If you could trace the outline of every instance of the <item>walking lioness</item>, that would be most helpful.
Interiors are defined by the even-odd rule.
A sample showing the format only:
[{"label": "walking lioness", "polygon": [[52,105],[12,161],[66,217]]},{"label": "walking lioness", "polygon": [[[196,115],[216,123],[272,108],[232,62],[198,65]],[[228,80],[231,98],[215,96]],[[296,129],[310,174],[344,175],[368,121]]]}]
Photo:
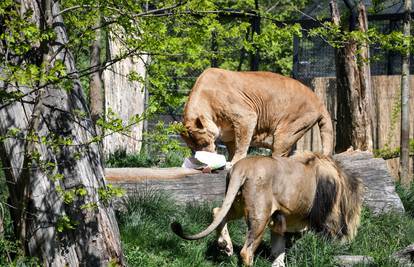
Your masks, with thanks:
[{"label": "walking lioness", "polygon": [[215,139],[220,138],[227,147],[232,164],[245,157],[250,145],[272,149],[272,156],[287,156],[295,143],[314,125],[318,123],[320,130],[324,155],[331,155],[333,147],[333,134],[331,118],[323,104],[311,89],[294,79],[270,72],[237,72],[214,68],[209,68],[203,72],[197,80],[190,94],[184,110],[183,123],[186,129],[181,136],[194,151],[203,150],[211,152],[215,151]]},{"label": "walking lioness", "polygon": [[214,212],[214,221],[203,231],[195,235],[184,235],[181,225],[176,222],[171,225],[173,231],[182,238],[190,240],[199,239],[206,236],[216,229],[220,235],[219,244],[230,256],[233,252],[232,243],[226,227],[226,221],[237,219],[244,216],[248,226],[247,238],[240,254],[245,265],[252,265],[254,253],[262,239],[266,226],[269,226],[272,232],[272,255],[276,258],[272,266],[284,266],[284,232],[297,232],[310,229],[341,239],[351,239],[355,236],[359,222],[362,198],[362,184],[360,180],[343,172],[336,162],[329,157],[309,152],[302,152],[290,158],[282,157],[275,158],[259,156],[245,158],[236,163],[227,176],[228,184],[225,198],[221,208],[216,208]]}]

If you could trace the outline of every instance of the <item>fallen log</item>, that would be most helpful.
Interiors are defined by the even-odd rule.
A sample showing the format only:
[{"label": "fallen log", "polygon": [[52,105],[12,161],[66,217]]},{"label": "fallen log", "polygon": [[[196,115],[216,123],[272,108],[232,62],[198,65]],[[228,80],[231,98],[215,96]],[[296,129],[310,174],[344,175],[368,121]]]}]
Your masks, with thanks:
[{"label": "fallen log", "polygon": [[148,180],[156,180],[158,179],[165,180],[182,178],[186,176],[203,173],[200,170],[184,168],[175,167],[173,168],[105,168],[105,176],[108,181],[113,182],[138,182]]},{"label": "fallen log", "polygon": [[365,187],[364,198],[364,204],[375,214],[390,212],[392,211],[397,212],[403,212],[405,211],[401,200],[395,190],[395,183],[387,167],[386,161],[381,158],[374,158],[372,153],[364,151],[349,151],[351,152],[346,152],[335,155],[334,157],[343,167],[347,171],[361,178]]},{"label": "fallen log", "polygon": [[[183,203],[214,201],[221,201],[225,193],[225,179],[227,172],[223,170],[208,174],[193,169],[177,168],[131,168],[115,169],[107,168],[105,171],[108,182],[125,189],[128,195],[139,193],[139,191],[149,189],[162,191],[176,201]],[[379,158],[374,158],[370,152],[352,151],[335,155],[334,158],[343,166],[345,170],[361,178],[365,187],[364,200],[364,204],[376,214],[393,211],[400,212],[404,212],[404,208],[400,199],[396,193],[393,178],[391,177],[384,160]]]},{"label": "fallen log", "polygon": [[[225,177],[227,173],[225,170],[207,174],[199,172],[185,175],[186,172],[195,171],[192,169],[180,168],[168,169],[172,172],[163,177],[160,175],[165,169],[158,169],[132,168],[127,168],[124,172],[130,174],[126,180],[122,180],[119,175],[123,171],[106,169],[106,173],[111,174],[117,173],[117,175],[107,177],[108,182],[124,189],[127,195],[136,194],[144,190],[152,190],[161,191],[173,199],[181,203],[201,202],[210,201],[221,201],[225,193]],[[155,176],[150,176],[151,173]]]}]

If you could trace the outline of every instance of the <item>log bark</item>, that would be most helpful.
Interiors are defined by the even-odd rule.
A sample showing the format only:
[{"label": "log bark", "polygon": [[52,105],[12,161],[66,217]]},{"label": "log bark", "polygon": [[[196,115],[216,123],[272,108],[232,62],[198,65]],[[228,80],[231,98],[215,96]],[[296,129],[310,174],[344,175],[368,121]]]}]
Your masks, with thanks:
[{"label": "log bark", "polygon": [[[209,174],[203,173],[187,174],[183,176],[184,172],[178,168],[171,171],[163,169],[147,169],[146,175],[142,175],[142,168],[126,168],[125,173],[125,178],[122,178],[122,174],[116,169],[106,169],[105,172],[109,174],[114,172],[120,174],[115,178],[107,177],[109,183],[122,187],[127,191],[127,195],[131,195],[139,193],[140,191],[149,189],[161,191],[180,203],[205,202],[218,202],[223,200],[225,193],[227,171],[223,170]],[[392,211],[397,212],[404,212],[404,208],[400,199],[396,193],[393,180],[388,171],[386,163],[383,159],[373,158],[372,154],[368,152],[354,151],[349,151],[335,155],[334,159],[338,161],[344,169],[356,176],[361,178],[365,187],[364,198],[364,204],[375,214],[387,213]],[[181,175],[171,176],[178,173]]]},{"label": "log bark", "polygon": [[[371,80],[369,64],[369,49],[368,44],[358,44],[356,40],[351,39],[346,42],[343,47],[335,49],[335,57],[337,84],[338,101],[337,103],[336,152],[343,152],[352,146],[354,149],[369,150],[373,150],[373,122],[372,99],[373,95],[371,87]],[[365,32],[367,29],[367,18],[364,4],[359,3],[357,8],[358,14],[350,17],[356,17],[358,30]],[[340,27],[340,15],[335,1],[331,1],[330,4],[333,23]],[[352,21],[349,25],[353,25]],[[357,51],[361,51],[358,55]]]},{"label": "log bark", "polygon": [[133,182],[144,181],[148,179],[154,180],[155,179],[173,179],[182,178],[189,175],[198,174],[202,173],[202,171],[193,169],[176,167],[174,168],[105,168],[105,177],[107,181],[114,182],[118,181],[127,182]]},{"label": "log bark", "polygon": [[[401,146],[400,144],[401,149],[399,175],[401,182],[405,187],[409,187],[413,178],[409,174],[409,137],[410,133],[409,122],[409,99],[410,85],[409,81],[410,69],[410,41],[408,40],[403,42],[408,42],[407,49],[402,58],[401,90]],[[404,3],[405,8],[404,23],[404,38],[410,38],[411,4],[411,0],[405,0]]]},{"label": "log bark", "polygon": [[[65,90],[57,84],[44,84],[40,87],[30,87],[6,80],[0,80],[0,89],[9,92],[19,90],[28,95],[17,101],[6,103],[2,102],[0,106],[0,136],[6,135],[10,129],[19,129],[19,134],[0,142],[0,155],[4,167],[10,195],[11,215],[14,222],[16,236],[20,241],[27,255],[38,257],[44,266],[106,266],[112,263],[124,266],[118,228],[114,213],[110,204],[105,205],[99,198],[98,191],[106,188],[98,145],[93,143],[85,146],[95,134],[79,79],[76,71],[74,59],[68,48],[68,39],[58,2],[54,0],[35,1],[31,0],[20,0],[22,16],[27,10],[32,12],[31,20],[43,31],[53,30],[56,36],[55,40],[32,45],[40,45],[32,48],[44,54],[40,63],[52,68],[58,61],[63,63],[71,85],[70,90]],[[71,202],[63,202],[62,193],[67,192],[75,192],[76,188],[86,190],[86,195],[77,197]],[[60,138],[72,139],[72,145],[55,144],[43,140],[56,141]],[[86,204],[96,204],[96,209],[81,208]],[[71,220],[73,229],[64,224],[66,219]],[[2,73],[3,67],[0,61],[0,75],[7,78],[7,73]],[[24,67],[25,59],[21,59],[20,66]]]}]

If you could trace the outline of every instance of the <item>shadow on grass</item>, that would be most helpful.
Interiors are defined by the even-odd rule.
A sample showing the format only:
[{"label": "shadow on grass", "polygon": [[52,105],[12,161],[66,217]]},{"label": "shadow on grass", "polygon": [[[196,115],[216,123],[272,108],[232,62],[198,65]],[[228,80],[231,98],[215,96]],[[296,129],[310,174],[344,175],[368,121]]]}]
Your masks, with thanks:
[{"label": "shadow on grass", "polygon": [[[206,259],[216,264],[220,264],[224,262],[229,261],[229,257],[222,251],[219,248],[216,240],[209,242],[207,246],[206,253],[205,252]],[[260,258],[263,260],[270,261],[272,260],[271,252],[271,248],[266,242],[262,242],[257,249],[255,253],[255,259]],[[243,266],[243,262],[241,257],[240,252],[243,246],[238,244],[233,244],[233,248],[234,250],[233,254],[238,260],[237,266]]]}]

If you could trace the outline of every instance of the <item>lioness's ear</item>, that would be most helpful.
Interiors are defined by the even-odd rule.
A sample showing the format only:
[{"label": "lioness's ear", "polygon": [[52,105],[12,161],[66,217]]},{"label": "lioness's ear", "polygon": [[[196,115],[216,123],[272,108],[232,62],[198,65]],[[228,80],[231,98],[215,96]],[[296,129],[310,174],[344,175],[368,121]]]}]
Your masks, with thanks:
[{"label": "lioness's ear", "polygon": [[201,129],[205,128],[206,124],[205,122],[205,118],[202,116],[199,117],[198,116],[195,122],[195,126],[200,129]]},{"label": "lioness's ear", "polygon": [[204,133],[208,132],[212,133],[215,137],[217,137],[219,133],[219,129],[217,128],[216,124],[212,122],[213,121],[207,119],[202,115],[201,115],[196,119],[195,124],[196,128],[197,126],[197,132],[201,134]]}]

